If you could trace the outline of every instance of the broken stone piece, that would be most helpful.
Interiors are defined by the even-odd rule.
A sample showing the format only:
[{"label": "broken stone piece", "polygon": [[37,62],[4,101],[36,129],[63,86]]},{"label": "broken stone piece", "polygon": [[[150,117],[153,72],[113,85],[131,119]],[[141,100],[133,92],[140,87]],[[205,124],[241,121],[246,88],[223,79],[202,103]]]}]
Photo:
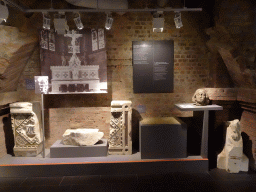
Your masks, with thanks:
[{"label": "broken stone piece", "polygon": [[104,133],[103,132],[99,132],[99,129],[86,129],[80,128],[82,129],[67,129],[63,135],[63,138],[62,143],[65,145],[85,146],[89,145],[93,145],[97,143],[104,135]]},{"label": "broken stone piece", "polygon": [[226,138],[226,142],[223,151],[218,155],[217,160],[217,168],[221,169],[225,169],[227,172],[232,173],[237,173],[240,171],[248,171],[249,160],[248,159],[243,153],[243,142],[241,134],[240,125],[240,123],[238,119],[232,121],[228,121],[229,126],[227,129]]}]

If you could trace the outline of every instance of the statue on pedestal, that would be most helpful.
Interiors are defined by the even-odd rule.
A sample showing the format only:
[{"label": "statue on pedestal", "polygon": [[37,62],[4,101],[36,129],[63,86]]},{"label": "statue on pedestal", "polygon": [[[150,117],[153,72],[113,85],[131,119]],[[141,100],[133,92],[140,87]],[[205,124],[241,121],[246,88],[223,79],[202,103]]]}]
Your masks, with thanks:
[{"label": "statue on pedestal", "polygon": [[199,106],[204,106],[209,104],[209,97],[205,89],[197,89],[192,98],[192,101],[195,102],[196,105]]},{"label": "statue on pedestal", "polygon": [[240,171],[248,171],[249,160],[248,159],[243,153],[243,142],[241,134],[240,125],[240,123],[238,119],[232,121],[228,121],[228,125],[226,136],[226,142],[223,151],[218,155],[217,160],[217,168],[221,169],[225,169],[227,172],[232,173],[237,173]]}]

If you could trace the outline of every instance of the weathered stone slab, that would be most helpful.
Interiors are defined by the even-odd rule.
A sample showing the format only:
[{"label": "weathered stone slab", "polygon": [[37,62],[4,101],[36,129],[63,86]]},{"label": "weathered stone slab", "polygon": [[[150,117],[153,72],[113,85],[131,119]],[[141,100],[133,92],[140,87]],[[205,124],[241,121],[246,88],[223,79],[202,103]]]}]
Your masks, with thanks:
[{"label": "weathered stone slab", "polygon": [[228,122],[229,125],[227,129],[226,138],[226,142],[223,151],[218,155],[217,160],[217,168],[222,169],[226,169],[227,172],[232,173],[237,173],[240,171],[248,171],[249,166],[249,161],[247,157],[243,154],[243,142],[241,134],[240,125],[240,123],[238,119],[231,121]]},{"label": "weathered stone slab", "polygon": [[99,132],[99,129],[67,129],[63,135],[63,138],[62,143],[65,145],[84,146],[93,145],[99,141],[104,135],[104,133],[103,132]]}]

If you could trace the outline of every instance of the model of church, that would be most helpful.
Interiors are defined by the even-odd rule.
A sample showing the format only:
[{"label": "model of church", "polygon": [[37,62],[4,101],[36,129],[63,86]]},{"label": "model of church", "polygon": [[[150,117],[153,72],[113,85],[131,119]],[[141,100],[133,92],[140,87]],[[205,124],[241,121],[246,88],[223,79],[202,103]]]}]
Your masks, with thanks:
[{"label": "model of church", "polygon": [[82,37],[82,34],[77,34],[74,29],[71,33],[66,34],[63,36],[72,38],[71,44],[68,48],[68,53],[72,53],[72,56],[69,61],[67,67],[64,61],[62,62],[62,66],[51,66],[50,68],[52,72],[52,80],[51,78],[52,89],[51,93],[75,92],[87,92],[91,91],[95,92],[100,91],[99,69],[99,65],[87,65],[82,66],[80,60],[77,55],[77,53],[80,53],[80,46],[76,44],[78,38]]}]

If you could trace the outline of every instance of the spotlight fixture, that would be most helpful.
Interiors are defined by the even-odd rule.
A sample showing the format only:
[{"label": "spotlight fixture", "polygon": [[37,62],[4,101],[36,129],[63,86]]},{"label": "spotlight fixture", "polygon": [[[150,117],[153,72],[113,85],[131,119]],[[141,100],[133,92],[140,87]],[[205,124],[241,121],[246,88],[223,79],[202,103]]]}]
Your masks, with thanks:
[{"label": "spotlight fixture", "polygon": [[157,11],[159,12],[155,12],[153,15],[153,32],[163,32],[164,24],[163,12],[161,11]]},{"label": "spotlight fixture", "polygon": [[78,27],[76,28],[80,30],[84,28],[83,24],[81,20],[80,15],[79,13],[75,13],[76,18],[75,16],[74,21],[76,25]]},{"label": "spotlight fixture", "polygon": [[112,26],[113,20],[112,16],[107,14],[105,25],[105,28],[108,30],[110,30]]},{"label": "spotlight fixture", "polygon": [[59,12],[59,13],[54,15],[54,22],[55,32],[56,30],[58,34],[66,34],[66,31],[69,31],[69,27],[68,27],[65,15],[65,12]]},{"label": "spotlight fixture", "polygon": [[0,6],[0,22],[1,24],[3,20],[4,21],[6,22],[7,19],[9,14],[8,9],[5,2],[3,1],[1,1]]},{"label": "spotlight fixture", "polygon": [[181,18],[181,12],[175,12],[175,15],[174,20],[176,28],[179,28],[183,27],[182,21]]},{"label": "spotlight fixture", "polygon": [[46,13],[42,13],[43,15],[43,28],[46,29],[50,30],[50,20],[51,22],[50,16]]}]

